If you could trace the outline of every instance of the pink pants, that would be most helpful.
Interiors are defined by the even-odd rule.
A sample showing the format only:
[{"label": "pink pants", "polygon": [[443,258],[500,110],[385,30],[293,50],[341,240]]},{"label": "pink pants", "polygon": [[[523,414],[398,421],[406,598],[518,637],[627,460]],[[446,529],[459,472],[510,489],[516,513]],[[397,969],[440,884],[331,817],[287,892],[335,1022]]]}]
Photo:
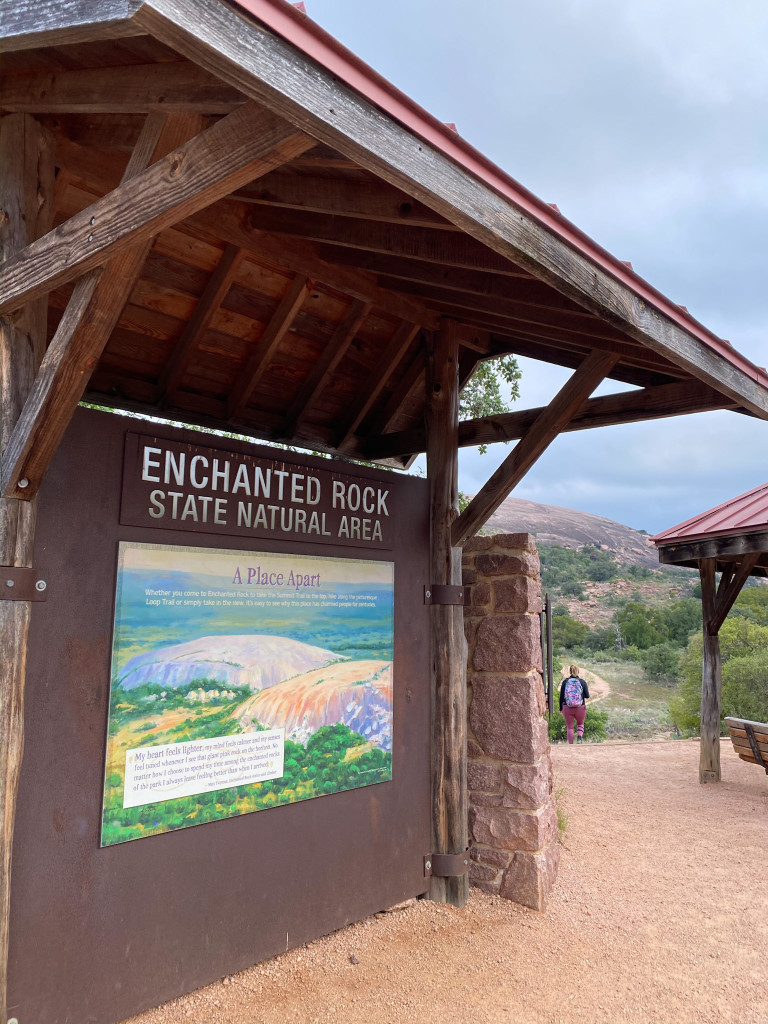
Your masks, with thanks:
[{"label": "pink pants", "polygon": [[574,706],[570,706],[563,704],[562,713],[566,722],[567,735],[568,743],[574,744],[574,723],[577,723],[577,732],[578,736],[583,736],[586,711],[586,705]]}]

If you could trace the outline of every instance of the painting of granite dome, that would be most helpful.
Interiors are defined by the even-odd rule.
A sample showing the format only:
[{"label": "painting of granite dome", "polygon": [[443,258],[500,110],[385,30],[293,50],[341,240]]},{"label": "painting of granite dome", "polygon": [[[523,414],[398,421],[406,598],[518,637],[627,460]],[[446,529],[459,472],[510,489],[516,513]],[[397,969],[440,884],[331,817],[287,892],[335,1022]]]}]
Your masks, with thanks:
[{"label": "painting of granite dome", "polygon": [[280,636],[266,635],[226,635],[202,637],[183,643],[155,649],[135,656],[127,662],[119,678],[122,687],[127,690],[149,683],[175,688],[203,679],[215,680],[228,686],[247,686],[254,691],[266,689],[293,677],[338,661],[340,657],[332,651]]}]

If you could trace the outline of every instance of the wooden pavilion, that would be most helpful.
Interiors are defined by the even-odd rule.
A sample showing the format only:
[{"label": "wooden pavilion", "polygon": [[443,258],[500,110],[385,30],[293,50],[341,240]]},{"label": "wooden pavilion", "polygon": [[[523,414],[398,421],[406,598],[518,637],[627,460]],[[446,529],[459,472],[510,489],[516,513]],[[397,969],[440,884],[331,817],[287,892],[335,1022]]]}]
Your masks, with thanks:
[{"label": "wooden pavilion", "polygon": [[763,484],[739,496],[729,500],[653,537],[662,564],[680,565],[698,568],[701,577],[703,621],[703,653],[699,782],[704,783],[720,781],[721,658],[718,632],[748,578],[768,576],[768,484]]},{"label": "wooden pavilion", "polygon": [[[2,589],[2,685],[0,801],[3,822],[0,923],[0,962],[6,959],[15,796],[22,754],[25,657],[30,617],[36,497],[52,459],[80,400],[394,467],[407,466],[416,453],[426,451],[431,495],[431,579],[443,587],[460,584],[460,550],[560,432],[717,409],[768,419],[768,375],[595,243],[371,70],[285,0],[65,0],[18,0],[6,6],[2,26],[2,295],[2,533],[0,563],[16,590]],[[467,846],[463,629],[460,605],[432,606],[432,851],[460,855]],[[458,395],[480,362],[505,354],[523,355],[570,368],[574,374],[548,406],[459,424]],[[461,516],[457,512],[456,448],[503,440],[519,443]],[[432,879],[431,896],[461,904],[466,896],[466,874]],[[604,377],[635,386],[632,391],[589,398]]]}]

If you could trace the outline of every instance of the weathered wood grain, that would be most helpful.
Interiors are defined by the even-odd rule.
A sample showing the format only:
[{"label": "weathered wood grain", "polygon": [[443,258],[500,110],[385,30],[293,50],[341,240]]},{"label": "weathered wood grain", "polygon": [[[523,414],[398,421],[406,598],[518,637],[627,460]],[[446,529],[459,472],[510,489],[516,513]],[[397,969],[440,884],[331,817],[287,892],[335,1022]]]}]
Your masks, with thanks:
[{"label": "weathered wood grain", "polygon": [[214,0],[198,0],[192,19],[184,0],[148,0],[137,17],[142,25],[188,57],[251,97],[260,100],[320,140],[436,211],[480,242],[527,270],[610,323],[763,418],[768,418],[768,388],[682,324],[653,299],[644,297],[609,270],[563,239],[556,230],[513,203],[368,102],[284,40]]},{"label": "weathered wood grain", "polygon": [[13,5],[5,4],[0,25],[0,52],[11,52],[42,47],[49,47],[142,34],[144,30],[133,24],[132,17],[141,5],[141,0],[104,0],[95,5],[92,0],[14,0]]},{"label": "weathered wood grain", "polygon": [[375,275],[349,267],[337,266],[320,258],[313,243],[257,231],[251,226],[248,205],[227,201],[215,204],[189,218],[186,226],[192,230],[201,230],[207,238],[222,238],[269,262],[306,275],[351,297],[367,302],[398,317],[431,329],[438,327],[439,317],[434,310],[415,299],[382,289],[378,286]]},{"label": "weathered wood grain", "polygon": [[699,566],[702,594],[703,634],[703,651],[700,738],[699,783],[719,782],[721,778],[720,751],[721,679],[721,654],[718,634],[709,627],[716,613],[716,587],[715,582],[716,562],[714,558],[701,559]]},{"label": "weathered wood grain", "polygon": [[[733,406],[731,401],[698,381],[687,381],[640,390],[597,397],[587,400],[581,410],[561,429],[565,432],[668,417]],[[544,406],[494,416],[459,422],[458,447],[466,447],[503,441],[519,440],[544,411]],[[371,458],[390,457],[424,451],[426,436],[424,428],[385,434],[383,426],[378,432],[373,430],[365,446]]]},{"label": "weathered wood grain", "polygon": [[367,382],[361,390],[357,401],[353,406],[343,426],[339,431],[337,446],[340,451],[344,449],[386,385],[391,375],[404,357],[419,329],[418,325],[401,323],[392,339],[382,352],[371,372]]},{"label": "weathered wood grain", "polygon": [[456,547],[462,546],[488,519],[563,428],[578,412],[585,401],[615,363],[616,356],[601,352],[593,352],[572,376],[549,405],[542,411],[510,454],[453,524],[452,541]]},{"label": "weathered wood grain", "polygon": [[344,317],[336,329],[288,412],[282,428],[284,437],[292,437],[309,417],[313,404],[356,336],[361,326],[371,309],[371,305],[358,299],[353,299]]},{"label": "weathered wood grain", "polygon": [[241,416],[252,394],[268,367],[278,347],[290,328],[299,309],[304,302],[312,283],[305,275],[297,275],[287,290],[267,328],[251,356],[236,386],[232,392],[228,405],[228,419],[230,423],[237,421]]},{"label": "weathered wood grain", "polygon": [[298,210],[344,217],[456,231],[455,226],[399,190],[377,180],[353,181],[340,179],[303,176],[275,172],[237,191],[235,198],[258,205],[290,210]]},{"label": "weathered wood grain", "polygon": [[289,160],[311,146],[312,140],[255,104],[246,104],[144,171],[22,251],[8,258],[3,265],[3,292],[0,314],[10,312],[24,303],[102,264],[134,241],[147,238],[228,194],[234,189]]},{"label": "weathered wood grain", "polygon": [[[30,602],[5,600],[0,593],[0,798],[0,1020],[7,1021],[7,972],[10,918],[11,862],[17,794],[24,746],[24,694],[28,632],[31,612]],[[29,115],[13,114],[0,121],[0,255],[6,258],[49,229],[54,208],[54,167],[52,139]],[[24,405],[46,345],[46,304],[43,299],[26,306],[14,321],[0,320],[0,450],[5,457],[9,438]],[[37,501],[22,502],[0,497],[0,566],[32,567]]]},{"label": "weathered wood grain", "polygon": [[[432,704],[432,853],[462,854],[468,847],[466,645],[463,627],[463,610],[461,606],[433,604],[430,609],[430,641]],[[452,544],[451,527],[458,510],[458,463],[457,458],[459,346],[455,323],[445,320],[440,332],[427,338],[426,390],[428,431],[427,474],[430,486],[430,585],[461,585],[461,550]],[[431,877],[430,899],[462,907],[468,896],[468,878],[466,874],[451,878]]]},{"label": "weathered wood grain", "polygon": [[196,307],[159,381],[158,387],[165,406],[178,387],[190,358],[203,335],[209,327],[222,301],[230,287],[243,255],[243,251],[234,246],[227,246],[218,265]]},{"label": "weathered wood grain", "polygon": [[0,80],[4,108],[10,111],[51,114],[56,113],[193,113],[197,115],[225,115],[246,101],[243,94],[222,82],[214,76],[188,61],[103,68],[89,68],[48,74],[4,75]]},{"label": "weathered wood grain", "polygon": [[[710,558],[731,558],[751,553],[762,555],[768,553],[768,531],[759,531],[754,533],[730,535],[683,543],[675,543],[659,547],[659,560],[664,564],[695,564],[699,559]],[[763,562],[762,557],[758,563]]]},{"label": "weathered wood grain", "polygon": [[457,230],[452,224],[449,231],[439,228],[414,226],[370,220],[354,219],[329,214],[306,212],[302,210],[283,210],[250,203],[252,227],[266,232],[287,235],[320,243],[328,243],[357,250],[399,255],[462,268],[489,269],[505,266],[503,258]]},{"label": "weathered wood grain", "polygon": [[[142,239],[118,253],[104,271],[94,270],[80,279],[43,360],[6,448],[0,479],[0,494],[29,501],[36,495],[45,473],[87,385],[87,381],[123,311],[146,258],[152,239]],[[197,118],[186,115],[150,115],[124,173],[125,182],[138,175],[148,164],[172,151],[180,141],[188,139],[199,125]],[[24,489],[18,486],[21,479],[29,481]]]}]

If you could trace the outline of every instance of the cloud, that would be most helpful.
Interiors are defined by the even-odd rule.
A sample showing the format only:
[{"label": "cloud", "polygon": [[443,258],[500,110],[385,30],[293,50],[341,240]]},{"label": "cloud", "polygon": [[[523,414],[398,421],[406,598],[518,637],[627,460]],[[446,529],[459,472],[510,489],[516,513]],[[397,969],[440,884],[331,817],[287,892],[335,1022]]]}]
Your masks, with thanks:
[{"label": "cloud", "polygon": [[[768,5],[762,0],[520,0],[392,0],[379,6],[352,0],[310,0],[309,14],[439,119],[456,122],[460,133],[529,189],[558,205],[565,215],[616,256],[631,261],[640,275],[759,365],[768,365],[768,288],[766,282],[768,223],[768,132],[766,128]],[[515,495],[589,511],[649,530],[660,530],[768,480],[768,423],[722,412],[561,435],[522,482]],[[520,408],[547,404],[568,376],[568,371],[525,359]],[[460,486],[466,492],[478,490],[511,449],[496,445],[484,458],[469,450],[460,455]],[[611,382],[601,392],[622,390]]]}]

